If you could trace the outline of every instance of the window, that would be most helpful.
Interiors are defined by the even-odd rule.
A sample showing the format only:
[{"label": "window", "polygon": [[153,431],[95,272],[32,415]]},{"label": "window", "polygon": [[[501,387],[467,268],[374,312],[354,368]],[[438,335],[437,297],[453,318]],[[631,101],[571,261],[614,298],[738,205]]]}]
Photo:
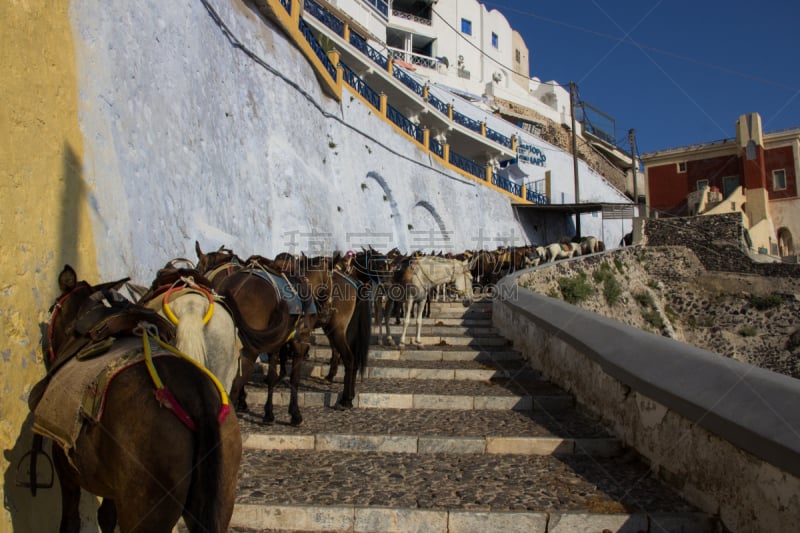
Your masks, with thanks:
[{"label": "window", "polygon": [[521,53],[519,49],[516,49],[515,52],[515,58],[517,63],[520,63],[521,61]]},{"label": "window", "polygon": [[472,25],[470,20],[462,18],[461,21],[461,32],[467,35],[472,35]]},{"label": "window", "polygon": [[784,169],[779,170],[775,170],[772,172],[773,182],[773,190],[786,190],[786,173]]},{"label": "window", "polygon": [[491,43],[493,48],[498,49],[499,47],[499,38],[497,34],[493,32],[492,31],[491,38]]},{"label": "window", "polygon": [[722,193],[724,198],[728,198],[740,185],[740,180],[738,176],[723,177],[723,189]]},{"label": "window", "polygon": [[677,163],[677,169],[678,173],[685,173],[686,171],[686,162],[684,161]]},{"label": "window", "polygon": [[701,190],[706,189],[710,186],[709,185],[707,178],[702,180],[698,180],[696,186],[698,191]]}]

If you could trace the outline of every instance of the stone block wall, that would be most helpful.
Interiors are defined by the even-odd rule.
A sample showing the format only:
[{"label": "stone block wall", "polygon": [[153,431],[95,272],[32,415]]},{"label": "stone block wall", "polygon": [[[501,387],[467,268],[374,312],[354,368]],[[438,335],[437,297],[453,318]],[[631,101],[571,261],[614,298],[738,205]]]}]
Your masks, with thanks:
[{"label": "stone block wall", "polygon": [[770,276],[800,278],[800,266],[794,264],[772,263],[762,263],[753,261],[748,253],[742,213],[728,213],[716,215],[651,219],[644,220],[643,244],[647,246],[684,246],[694,251],[706,270],[757,274],[763,276]]}]

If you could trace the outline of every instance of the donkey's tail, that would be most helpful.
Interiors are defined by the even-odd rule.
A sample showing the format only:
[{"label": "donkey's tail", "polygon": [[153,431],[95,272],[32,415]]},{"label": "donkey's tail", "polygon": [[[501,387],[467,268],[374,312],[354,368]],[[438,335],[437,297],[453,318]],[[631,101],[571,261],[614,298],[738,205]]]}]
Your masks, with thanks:
[{"label": "donkey's tail", "polygon": [[356,305],[352,316],[347,328],[347,340],[353,354],[355,363],[358,371],[363,381],[364,372],[368,364],[368,356],[371,333],[371,311],[370,300],[359,294],[356,301]]},{"label": "donkey's tail", "polygon": [[[182,393],[180,401],[185,401],[196,427],[192,463],[192,478],[188,496],[184,506],[184,520],[191,532],[208,532],[221,533],[226,531],[232,514],[236,480],[241,451],[234,439],[227,439],[223,437],[222,425],[231,421],[219,422],[222,405],[220,392],[206,375],[194,367],[185,372],[192,377],[191,400]],[[230,410],[226,418],[234,417],[235,425],[235,414]],[[235,430],[238,438],[238,424]]]},{"label": "donkey's tail", "polygon": [[178,321],[176,331],[176,347],[179,351],[201,364],[207,366],[205,337],[203,319],[208,310],[208,299],[192,294],[185,294],[174,305]]}]

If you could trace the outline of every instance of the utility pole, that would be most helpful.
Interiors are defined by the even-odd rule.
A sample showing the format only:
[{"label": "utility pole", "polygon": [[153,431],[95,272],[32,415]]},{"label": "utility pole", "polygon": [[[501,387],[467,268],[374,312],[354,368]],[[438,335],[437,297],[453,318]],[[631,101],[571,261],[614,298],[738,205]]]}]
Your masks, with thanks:
[{"label": "utility pole", "polygon": [[[577,136],[575,114],[575,110],[577,103],[577,88],[575,82],[570,82],[571,119],[572,139],[573,166],[574,178],[574,200],[575,204],[579,204],[579,171],[577,145]],[[581,233],[580,212],[577,212],[575,216],[576,238],[581,239]]]},{"label": "utility pole", "polygon": [[629,138],[632,162],[633,190],[634,202],[638,205],[639,201],[638,197],[637,174],[637,168],[635,142],[635,129],[630,129],[628,133]]}]

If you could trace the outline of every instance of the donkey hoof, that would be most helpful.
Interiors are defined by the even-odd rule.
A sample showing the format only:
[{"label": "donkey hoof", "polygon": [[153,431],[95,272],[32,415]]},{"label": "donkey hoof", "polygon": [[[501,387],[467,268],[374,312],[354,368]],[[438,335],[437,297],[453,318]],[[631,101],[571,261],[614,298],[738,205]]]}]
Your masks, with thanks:
[{"label": "donkey hoof", "polygon": [[267,415],[265,414],[262,420],[262,424],[265,425],[271,426],[275,424],[275,419],[274,415]]},{"label": "donkey hoof", "polygon": [[352,409],[353,407],[352,402],[350,401],[342,401],[335,404],[334,407],[335,410],[343,411]]},{"label": "donkey hoof", "polygon": [[387,337],[386,344],[388,346],[395,346],[395,344],[394,340],[390,337],[388,339]]},{"label": "donkey hoof", "polygon": [[290,425],[296,427],[301,425],[303,421],[303,417],[299,415],[295,416],[291,417]]}]

